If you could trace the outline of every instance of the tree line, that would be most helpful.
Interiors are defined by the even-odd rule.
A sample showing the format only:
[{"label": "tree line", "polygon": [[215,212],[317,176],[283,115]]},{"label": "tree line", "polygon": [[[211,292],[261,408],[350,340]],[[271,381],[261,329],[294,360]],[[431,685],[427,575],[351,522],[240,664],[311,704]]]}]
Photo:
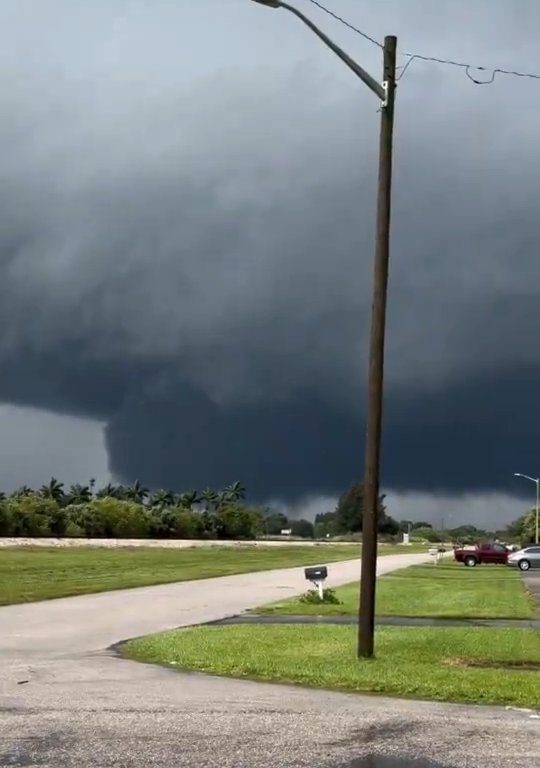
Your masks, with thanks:
[{"label": "tree line", "polygon": [[525,545],[534,542],[535,513],[531,512],[522,516],[504,528],[497,530],[489,530],[477,527],[471,524],[464,524],[456,527],[445,529],[437,529],[429,522],[417,522],[402,520],[399,524],[400,531],[404,533],[409,532],[413,541],[420,540],[434,543],[444,541],[449,541],[457,545],[470,545],[485,541],[499,540],[509,543],[519,543]]},{"label": "tree line", "polygon": [[[25,485],[9,495],[0,492],[0,536],[29,537],[145,538],[197,538],[252,539],[265,536],[280,536],[286,530],[294,538],[333,538],[362,532],[363,486],[358,482],[341,496],[335,510],[316,517],[315,523],[304,519],[289,519],[284,513],[245,504],[246,490],[239,480],[221,490],[205,489],[201,491],[191,490],[179,493],[166,489],[151,491],[138,481],[130,485],[109,484],[97,489],[93,479],[86,485],[74,484],[67,487],[54,477],[36,490]],[[399,526],[386,512],[383,495],[379,501],[379,530],[381,534],[393,535],[399,532]]]},{"label": "tree line", "polygon": [[[180,493],[165,489],[151,491],[138,481],[130,485],[109,484],[97,489],[93,479],[86,485],[74,484],[67,487],[54,477],[36,490],[25,485],[9,495],[0,492],[0,536],[28,537],[152,538],[214,539],[253,539],[265,536],[279,536],[286,530],[294,537],[324,539],[361,534],[364,502],[362,483],[355,483],[340,497],[334,510],[317,515],[314,522],[303,519],[290,519],[283,513],[246,504],[246,490],[239,480],[220,490],[191,490]],[[410,529],[413,539],[428,541],[449,540],[462,543],[471,543],[492,538],[527,543],[534,540],[534,512],[525,514],[502,531],[492,533],[469,525],[439,532],[428,522],[395,521],[387,512],[384,495],[380,495],[378,507],[378,531],[381,536],[396,537]]]},{"label": "tree line", "polygon": [[75,484],[68,487],[53,477],[48,483],[35,490],[26,485],[9,495],[0,492],[0,535],[18,537],[157,538],[169,538],[196,539],[200,538],[247,539],[255,538],[264,532],[264,515],[262,511],[245,503],[245,489],[240,482],[235,482],[221,490],[206,489],[200,492],[193,490],[177,494],[170,490],[162,489],[151,492],[138,481],[128,486],[112,484],[96,489],[93,479],[88,485]]}]

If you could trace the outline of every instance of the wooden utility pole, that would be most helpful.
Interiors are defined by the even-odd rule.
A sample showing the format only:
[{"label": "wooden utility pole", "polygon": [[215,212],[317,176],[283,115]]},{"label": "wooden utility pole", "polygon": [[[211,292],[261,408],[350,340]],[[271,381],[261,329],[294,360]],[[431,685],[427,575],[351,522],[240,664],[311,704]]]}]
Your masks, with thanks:
[{"label": "wooden utility pole", "polygon": [[393,139],[397,37],[387,36],[384,42],[384,62],[383,85],[386,91],[386,98],[381,107],[381,116],[376,234],[371,332],[370,339],[367,418],[364,475],[364,497],[358,643],[358,657],[371,658],[374,652],[374,638],[378,515],[383,396],[386,313],[389,260]]},{"label": "wooden utility pole", "polygon": [[297,17],[377,96],[381,104],[381,118],[377,215],[371,335],[370,346],[367,425],[365,461],[362,559],[361,574],[361,595],[359,609],[358,657],[372,657],[374,648],[374,627],[379,479],[382,418],[384,354],[389,253],[393,138],[397,37],[387,36],[383,45],[368,37],[370,41],[383,49],[384,58],[383,79],[382,85],[335,43],[303,13],[283,0],[254,0],[259,4],[272,8],[285,9]]}]

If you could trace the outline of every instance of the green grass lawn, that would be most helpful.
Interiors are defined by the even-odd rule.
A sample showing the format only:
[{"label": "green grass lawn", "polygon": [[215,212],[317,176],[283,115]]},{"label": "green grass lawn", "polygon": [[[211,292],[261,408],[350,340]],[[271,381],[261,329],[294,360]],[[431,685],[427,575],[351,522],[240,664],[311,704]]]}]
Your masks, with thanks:
[{"label": "green grass lawn", "polygon": [[[533,603],[518,572],[501,566],[480,566],[474,569],[449,561],[443,561],[438,567],[431,564],[415,566],[397,571],[380,578],[377,583],[377,614],[381,616],[430,617],[445,618],[490,618],[525,619],[533,617]],[[359,584],[350,584],[336,589],[337,597],[342,601],[340,605],[324,604],[320,605],[302,603],[298,598],[260,607],[255,613],[318,615],[338,615],[355,614],[358,609]]]},{"label": "green grass lawn", "polygon": [[213,577],[255,571],[351,559],[358,556],[358,547],[346,544],[335,545],[280,547],[233,547],[193,548],[183,550],[138,548],[129,549],[81,548],[49,549],[36,548],[0,550],[0,605],[18,603],[155,584]]},{"label": "green grass lawn", "polygon": [[502,668],[505,663],[528,665],[540,670],[540,644],[535,630],[478,628],[471,629],[409,628],[382,627],[376,633],[377,659],[358,661],[355,656],[356,628],[347,626],[279,625],[242,625],[185,629],[131,641],[124,648],[125,655],[135,659],[220,675],[300,684],[319,687],[444,701],[538,707],[540,699],[540,671]]}]

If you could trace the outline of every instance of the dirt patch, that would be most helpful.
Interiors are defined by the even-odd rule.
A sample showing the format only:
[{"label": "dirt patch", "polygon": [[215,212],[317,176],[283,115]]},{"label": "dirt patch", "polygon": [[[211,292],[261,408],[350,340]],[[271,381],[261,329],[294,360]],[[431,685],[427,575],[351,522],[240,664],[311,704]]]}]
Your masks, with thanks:
[{"label": "dirt patch", "polygon": [[508,661],[502,662],[483,660],[475,660],[455,658],[443,659],[443,663],[448,666],[472,668],[498,669],[510,671],[540,671],[540,662],[532,661]]}]

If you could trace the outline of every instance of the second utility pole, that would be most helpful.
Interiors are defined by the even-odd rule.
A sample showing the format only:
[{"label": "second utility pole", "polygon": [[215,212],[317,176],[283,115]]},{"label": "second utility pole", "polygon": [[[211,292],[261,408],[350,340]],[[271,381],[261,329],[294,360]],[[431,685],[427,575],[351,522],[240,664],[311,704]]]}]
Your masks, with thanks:
[{"label": "second utility pole", "polygon": [[358,657],[373,657],[374,647],[375,600],[379,493],[379,479],[382,420],[384,355],[389,254],[393,140],[397,40],[395,36],[386,36],[384,43],[384,68],[383,81],[386,92],[386,101],[381,108],[378,190],[372,314],[369,360],[368,399],[364,475],[364,497],[359,618]]}]

